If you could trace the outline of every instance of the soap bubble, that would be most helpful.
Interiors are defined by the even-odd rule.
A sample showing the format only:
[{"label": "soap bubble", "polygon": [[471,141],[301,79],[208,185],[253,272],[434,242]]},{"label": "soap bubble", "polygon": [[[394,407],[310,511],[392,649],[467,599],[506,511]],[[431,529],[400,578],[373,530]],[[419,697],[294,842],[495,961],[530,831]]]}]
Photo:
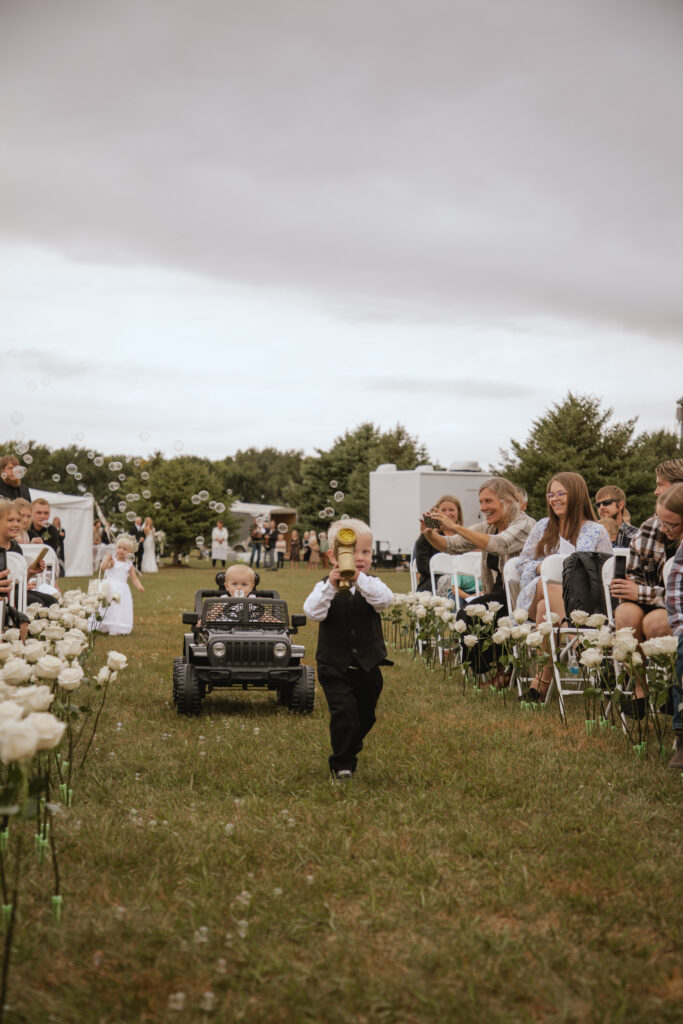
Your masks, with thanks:
[{"label": "soap bubble", "polygon": [[142,495],[143,499],[149,499],[151,496],[151,491],[149,490],[143,490]]},{"label": "soap bubble", "polygon": [[141,465],[142,459],[138,457],[134,459],[133,458],[133,462],[134,466],[138,467]]},{"label": "soap bubble", "polygon": [[154,503],[153,507],[157,510],[161,509],[161,503],[157,501],[157,502]]},{"label": "soap bubble", "polygon": [[33,380],[28,380],[26,386],[28,391],[35,391],[38,389],[38,385],[37,381]]},{"label": "soap bubble", "polygon": [[233,493],[232,489],[230,488],[228,488],[226,492],[227,494],[227,495],[231,496]]},{"label": "soap bubble", "polygon": [[326,513],[322,510],[320,510],[318,514],[319,518],[324,519],[326,518]]},{"label": "soap bubble", "polygon": [[282,534],[284,534],[288,532],[288,527],[286,523],[282,522],[278,524],[278,532]]},{"label": "soap bubble", "polygon": [[30,465],[33,461],[33,456],[27,453],[23,457],[23,461],[28,465]]},{"label": "soap bubble", "polygon": [[350,518],[349,514],[343,513],[340,517],[341,520],[347,520]]},{"label": "soap bubble", "polygon": [[216,506],[216,504],[215,500],[210,500],[207,506],[213,510],[215,510]]},{"label": "soap bubble", "polygon": [[20,479],[24,476],[26,472],[26,468],[22,466],[16,466],[13,470],[13,474],[16,478]]},{"label": "soap bubble", "polygon": [[141,441],[145,442],[150,440],[150,436],[149,432],[145,431],[141,431],[138,436]]},{"label": "soap bubble", "polygon": [[18,455],[22,455],[29,450],[29,446],[21,441],[20,443],[15,446],[15,453]]},{"label": "soap bubble", "polygon": [[191,496],[191,500],[192,504],[197,505],[201,503],[201,500],[198,494],[194,494]]},{"label": "soap bubble", "polygon": [[10,419],[13,424],[19,424],[23,422],[24,416],[22,412],[18,411],[15,411],[11,413]]},{"label": "soap bubble", "polygon": [[206,501],[209,497],[209,492],[205,490],[198,491],[198,495],[201,501]]},{"label": "soap bubble", "polygon": [[89,460],[93,460],[95,458],[95,454],[94,451],[88,451],[87,453],[87,457]]},{"label": "soap bubble", "polygon": [[335,513],[334,509],[329,506],[325,508],[324,512],[325,516],[329,517],[330,518],[334,517]]},{"label": "soap bubble", "polygon": [[52,481],[55,482],[55,483],[60,481],[60,474],[53,474],[52,477]]},{"label": "soap bubble", "polygon": [[181,440],[175,440],[173,443],[173,448],[177,451],[181,451],[184,447],[184,442]]},{"label": "soap bubble", "polygon": [[123,482],[124,481],[126,480],[126,474],[122,473],[121,472],[118,476],[119,481]]},{"label": "soap bubble", "polygon": [[196,545],[200,548],[204,546],[204,537],[200,535],[198,535],[195,539]]},{"label": "soap bubble", "polygon": [[334,490],[335,489],[336,489],[338,485],[336,480],[331,480],[330,483],[330,488]]},{"label": "soap bubble", "polygon": [[69,463],[66,467],[66,472],[71,475],[74,475],[78,470],[77,465],[73,463]]},{"label": "soap bubble", "polygon": [[117,507],[120,512],[124,512],[127,508],[127,503],[124,501],[120,501]]},{"label": "soap bubble", "polygon": [[344,500],[344,493],[340,491],[336,491],[333,496],[335,502],[340,502]]},{"label": "soap bubble", "polygon": [[225,506],[224,504],[220,502],[216,502],[215,507],[215,511],[220,514],[224,512],[225,510]]},{"label": "soap bubble", "polygon": [[130,493],[126,495],[126,500],[129,502],[133,502],[135,499],[135,495],[132,493]]},{"label": "soap bubble", "polygon": [[120,468],[120,466],[114,461],[113,461],[108,464],[108,469],[113,472]]},{"label": "soap bubble", "polygon": [[96,456],[93,461],[94,461],[94,465],[100,467],[104,464],[104,460],[102,456]]},{"label": "soap bubble", "polygon": [[119,489],[120,485],[117,481],[111,481],[108,485],[109,490],[113,492]]},{"label": "soap bubble", "polygon": [[82,479],[82,473],[78,471],[72,475],[75,477],[73,478],[78,481]]},{"label": "soap bubble", "polygon": [[150,475],[148,471],[142,471],[140,475],[141,479],[147,481],[145,480],[149,480]]},{"label": "soap bubble", "polygon": [[126,518],[129,522],[133,522],[135,520],[136,516],[135,512],[133,510],[129,510],[126,514]]}]

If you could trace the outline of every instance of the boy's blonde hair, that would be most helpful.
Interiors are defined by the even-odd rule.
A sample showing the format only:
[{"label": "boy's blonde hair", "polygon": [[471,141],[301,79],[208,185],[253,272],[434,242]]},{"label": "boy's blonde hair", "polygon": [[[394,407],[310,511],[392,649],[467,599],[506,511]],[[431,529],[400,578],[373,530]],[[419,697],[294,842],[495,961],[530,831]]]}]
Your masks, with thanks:
[{"label": "boy's blonde hair", "polygon": [[50,502],[43,498],[38,498],[33,500],[31,504],[33,509],[38,506],[45,506],[50,508]]},{"label": "boy's blonde hair", "polygon": [[127,534],[123,534],[117,537],[115,544],[116,547],[123,547],[132,554],[136,552],[138,545],[137,541],[131,536]]},{"label": "boy's blonde hair", "polygon": [[368,535],[372,540],[372,532],[369,526],[364,522],[359,519],[350,519],[338,520],[332,523],[327,532],[327,538],[330,546],[333,550],[338,531],[343,528],[350,528],[357,535]]},{"label": "boy's blonde hair", "polygon": [[252,586],[254,586],[256,582],[256,574],[252,567],[244,563],[236,562],[228,567],[225,573],[225,580],[227,583],[232,569],[238,569],[246,572],[250,575],[252,582]]}]

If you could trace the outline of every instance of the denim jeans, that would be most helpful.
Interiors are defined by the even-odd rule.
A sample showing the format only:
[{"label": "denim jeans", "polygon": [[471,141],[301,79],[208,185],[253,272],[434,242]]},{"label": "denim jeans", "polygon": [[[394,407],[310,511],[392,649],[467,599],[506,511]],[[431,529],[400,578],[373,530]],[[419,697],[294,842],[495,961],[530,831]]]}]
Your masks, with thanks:
[{"label": "denim jeans", "polygon": [[251,551],[249,566],[253,566],[254,562],[256,563],[256,567],[259,568],[260,564],[261,551],[262,545],[260,544],[252,544]]}]

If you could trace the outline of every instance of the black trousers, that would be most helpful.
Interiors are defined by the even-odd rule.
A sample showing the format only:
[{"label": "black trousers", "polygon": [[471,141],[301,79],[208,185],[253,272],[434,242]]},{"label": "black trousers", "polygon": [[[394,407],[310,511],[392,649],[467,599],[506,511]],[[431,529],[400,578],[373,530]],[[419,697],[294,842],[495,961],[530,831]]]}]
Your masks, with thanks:
[{"label": "black trousers", "polygon": [[344,671],[318,662],[318,679],[325,695],[330,713],[330,734],[332,749],[329,764],[331,772],[343,770],[355,771],[358,753],[362,750],[364,738],[376,722],[375,709],[383,688],[383,679],[379,666],[368,673],[359,668],[349,668]]}]

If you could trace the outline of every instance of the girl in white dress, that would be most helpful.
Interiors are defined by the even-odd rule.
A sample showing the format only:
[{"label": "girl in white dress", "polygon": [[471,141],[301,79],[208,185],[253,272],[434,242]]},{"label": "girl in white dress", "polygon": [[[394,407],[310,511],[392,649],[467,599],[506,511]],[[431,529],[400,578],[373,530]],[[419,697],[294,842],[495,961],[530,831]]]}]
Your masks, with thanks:
[{"label": "girl in white dress", "polygon": [[134,539],[126,534],[117,539],[115,554],[108,553],[102,561],[102,568],[109,595],[113,600],[106,610],[101,621],[97,625],[98,631],[112,635],[124,635],[131,633],[133,626],[133,602],[128,582],[129,578],[140,592],[144,592],[144,588],[140,582],[132,561],[137,545]]},{"label": "girl in white dress", "polygon": [[142,573],[157,573],[158,567],[156,557],[156,549],[155,532],[153,526],[152,519],[148,517],[144,520],[143,529],[145,536],[143,544],[143,555],[141,569]]}]

